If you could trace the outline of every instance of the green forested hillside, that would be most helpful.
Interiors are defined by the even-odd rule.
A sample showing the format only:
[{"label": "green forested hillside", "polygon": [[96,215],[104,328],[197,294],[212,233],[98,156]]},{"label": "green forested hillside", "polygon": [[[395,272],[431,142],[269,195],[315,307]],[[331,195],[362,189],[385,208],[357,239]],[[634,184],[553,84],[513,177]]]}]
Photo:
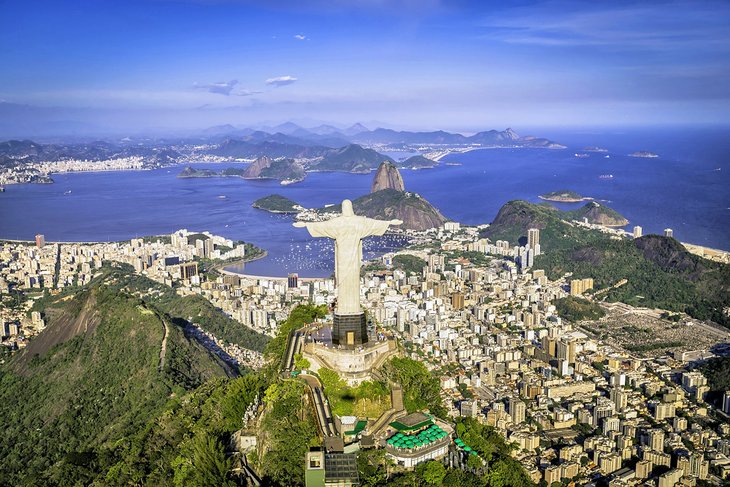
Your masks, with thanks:
[{"label": "green forested hillside", "polygon": [[[608,301],[618,301],[637,306],[655,307],[675,311],[683,311],[699,319],[710,319],[725,326],[730,326],[730,318],[722,312],[730,303],[730,266],[707,261],[678,248],[679,242],[661,236],[648,236],[635,240],[599,240],[590,245],[577,245],[572,248],[553,251],[548,250],[536,259],[535,267],[545,269],[551,279],[557,278],[566,272],[572,272],[574,278],[593,277],[597,289],[610,287],[622,279],[628,279],[626,284],[611,290],[606,294]],[[671,261],[664,254],[667,247],[676,249],[680,259]],[[644,252],[641,247],[651,242],[652,251]]]},{"label": "green forested hillside", "polygon": [[723,308],[730,306],[730,266],[709,261],[689,253],[679,242],[671,238],[654,235],[648,235],[638,239],[611,238],[608,234],[575,226],[563,220],[564,213],[544,204],[536,205],[523,201],[511,201],[504,205],[484,235],[493,240],[502,239],[514,243],[526,243],[527,228],[539,228],[542,254],[535,259],[535,268],[545,270],[552,280],[572,271],[574,278],[593,277],[597,289],[610,287],[625,278],[628,283],[607,292],[606,299],[613,301],[619,301],[638,306],[656,307],[676,311],[683,311],[699,319],[709,319],[730,327],[730,318],[723,312]]},{"label": "green forested hillside", "polygon": [[191,321],[199,324],[206,330],[224,340],[252,350],[263,351],[270,338],[249,328],[237,321],[232,319],[216,308],[207,300],[200,295],[181,296],[176,293],[174,289],[154,281],[144,276],[136,274],[132,271],[131,267],[122,265],[107,270],[109,276],[106,281],[108,286],[134,295],[153,303],[155,307],[163,313],[169,314],[176,323],[183,324],[183,320]]},{"label": "green forested hillside", "polygon": [[4,432],[0,437],[0,485],[73,485],[75,479],[84,484],[95,477],[113,457],[119,440],[143,430],[148,421],[162,412],[168,403],[176,401],[189,390],[215,377],[224,377],[235,372],[197,343],[187,338],[181,328],[153,306],[129,294],[117,291],[120,277],[109,274],[74,295],[47,299],[44,311],[49,321],[48,326],[34,344],[18,354],[0,369],[0,415],[3,419]]}]

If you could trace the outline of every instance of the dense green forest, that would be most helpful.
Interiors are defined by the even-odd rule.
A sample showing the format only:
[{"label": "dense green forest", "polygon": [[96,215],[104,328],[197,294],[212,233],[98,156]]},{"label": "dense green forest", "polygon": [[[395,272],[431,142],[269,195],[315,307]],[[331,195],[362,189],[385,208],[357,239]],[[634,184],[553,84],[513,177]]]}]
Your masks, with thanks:
[{"label": "dense green forest", "polygon": [[[94,477],[113,461],[115,448],[119,440],[144,429],[147,422],[189,391],[216,377],[224,377],[232,373],[217,357],[186,337],[182,329],[174,324],[170,318],[136,297],[118,291],[111,283],[115,279],[108,275],[76,294],[75,298],[50,301],[44,311],[49,319],[48,330],[0,369],[0,412],[5,428],[0,440],[0,485],[70,485],[76,476],[83,483]],[[161,355],[163,339],[166,345],[166,354]]]},{"label": "dense green forest", "polygon": [[445,418],[447,413],[441,401],[439,379],[435,375],[428,371],[423,363],[406,357],[392,357],[382,368],[382,375],[388,381],[400,384],[403,390],[404,405],[408,413],[428,408],[434,415]]}]

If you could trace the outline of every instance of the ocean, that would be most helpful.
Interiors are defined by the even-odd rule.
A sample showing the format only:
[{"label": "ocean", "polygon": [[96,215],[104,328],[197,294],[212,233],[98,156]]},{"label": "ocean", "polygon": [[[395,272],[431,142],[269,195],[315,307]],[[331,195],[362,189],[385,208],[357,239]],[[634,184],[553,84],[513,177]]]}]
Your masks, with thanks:
[{"label": "ocean", "polygon": [[[449,218],[470,225],[489,223],[507,200],[520,199],[539,203],[538,194],[568,188],[612,207],[631,221],[627,228],[642,225],[645,234],[662,232],[664,228],[673,228],[675,238],[695,244],[730,250],[730,129],[678,129],[615,131],[533,131],[569,146],[563,150],[529,149],[487,149],[446,156],[435,169],[401,170],[406,190],[420,193]],[[373,175],[338,173],[310,173],[304,182],[282,187],[277,181],[254,181],[237,178],[177,179],[184,166],[157,170],[56,174],[52,185],[9,185],[0,196],[0,238],[32,240],[37,233],[43,233],[48,241],[99,241],[122,240],[144,235],[163,234],[182,228],[198,231],[205,230],[231,238],[248,241],[269,251],[266,258],[240,266],[235,270],[258,275],[285,275],[292,271],[308,278],[332,274],[332,244],[326,239],[310,239],[305,229],[293,228],[291,216],[270,214],[250,207],[253,201],[274,192],[311,208],[355,198],[368,192]],[[398,239],[376,238],[366,241],[366,258],[402,245]],[[587,157],[575,157],[586,146],[600,146],[609,152],[589,152]],[[659,158],[635,158],[627,155],[637,150],[657,153]],[[235,164],[205,164],[191,166],[219,170]],[[557,204],[562,209],[574,209],[581,204]]]}]

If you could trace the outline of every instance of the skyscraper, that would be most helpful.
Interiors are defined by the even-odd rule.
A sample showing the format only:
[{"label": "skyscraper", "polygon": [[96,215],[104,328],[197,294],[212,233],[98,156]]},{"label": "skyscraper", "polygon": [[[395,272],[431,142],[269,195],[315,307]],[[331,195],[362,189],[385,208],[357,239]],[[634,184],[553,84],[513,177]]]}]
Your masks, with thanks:
[{"label": "skyscraper", "polygon": [[464,308],[464,294],[460,292],[454,292],[451,297],[452,307],[457,310],[460,310]]},{"label": "skyscraper", "polygon": [[45,244],[45,238],[43,234],[37,234],[35,237],[36,245],[38,248],[42,248]]},{"label": "skyscraper", "polygon": [[667,237],[673,237],[673,231],[671,228],[667,228],[665,229],[664,230],[664,236]]},{"label": "skyscraper", "polygon": [[297,288],[298,286],[298,274],[296,273],[290,273],[288,276],[288,287],[291,288]]},{"label": "skyscraper", "polygon": [[526,407],[523,401],[516,397],[510,397],[508,407],[509,405],[509,413],[512,419],[515,424],[519,424],[525,421],[526,413]]},{"label": "skyscraper", "polygon": [[642,227],[637,225],[638,226],[634,226],[633,231],[633,238],[640,238],[642,235],[643,230]]},{"label": "skyscraper", "polygon": [[[539,254],[539,244],[540,230],[536,228],[529,228],[528,231],[528,240],[527,244],[528,248],[534,250],[535,254]],[[537,250],[535,249],[538,245]]]}]

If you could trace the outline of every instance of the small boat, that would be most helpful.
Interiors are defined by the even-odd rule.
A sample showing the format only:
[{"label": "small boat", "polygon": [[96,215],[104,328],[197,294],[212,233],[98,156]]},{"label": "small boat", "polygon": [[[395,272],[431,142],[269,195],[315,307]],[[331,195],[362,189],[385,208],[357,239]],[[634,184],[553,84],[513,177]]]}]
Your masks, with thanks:
[{"label": "small boat", "polygon": [[5,192],[5,188],[2,186],[0,186],[0,193],[3,192]]},{"label": "small boat", "polygon": [[227,196],[225,195],[220,195],[216,198],[223,200],[227,199]]},{"label": "small boat", "polygon": [[599,176],[600,179],[612,179],[614,178],[613,174],[604,174]]},{"label": "small boat", "polygon": [[68,195],[72,193],[72,191],[70,190],[68,190],[64,192],[64,195]]}]

